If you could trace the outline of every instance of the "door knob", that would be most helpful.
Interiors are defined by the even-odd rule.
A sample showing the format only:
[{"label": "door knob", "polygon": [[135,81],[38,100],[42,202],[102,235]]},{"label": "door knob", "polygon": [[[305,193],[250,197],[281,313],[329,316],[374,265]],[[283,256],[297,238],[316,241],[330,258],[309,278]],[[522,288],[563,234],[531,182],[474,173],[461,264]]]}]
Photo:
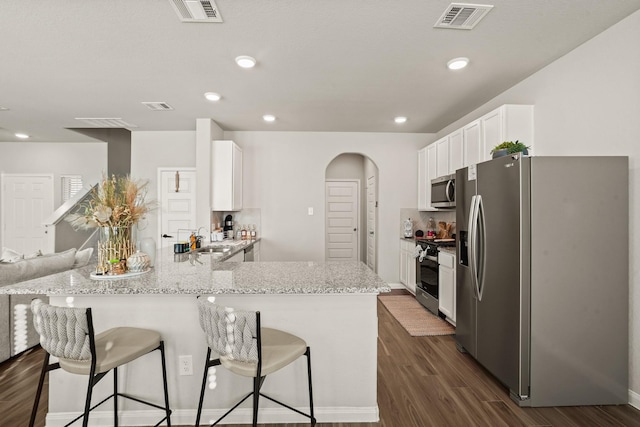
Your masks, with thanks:
[{"label": "door knob", "polygon": [[165,234],[164,234],[160,237],[165,238],[173,238],[173,236]]}]

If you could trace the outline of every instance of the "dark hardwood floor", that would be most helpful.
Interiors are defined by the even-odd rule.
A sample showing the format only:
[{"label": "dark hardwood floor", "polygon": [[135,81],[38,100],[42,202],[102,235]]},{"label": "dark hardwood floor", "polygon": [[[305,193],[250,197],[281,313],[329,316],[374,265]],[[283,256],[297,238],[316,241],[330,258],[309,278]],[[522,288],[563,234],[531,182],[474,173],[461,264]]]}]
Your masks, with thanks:
[{"label": "dark hardwood floor", "polygon": [[[381,420],[376,423],[319,423],[318,427],[423,427],[428,426],[447,427],[484,426],[488,427],[511,426],[619,426],[640,427],[640,411],[628,405],[612,406],[530,408],[521,408],[509,399],[508,391],[468,356],[457,352],[453,336],[435,337],[411,337],[379,302],[378,304],[379,322],[378,362],[378,402]],[[0,365],[0,427],[26,427],[28,422],[43,354],[42,349],[34,349]],[[38,415],[36,426],[44,426],[47,395],[45,391]],[[301,427],[309,424],[289,424],[293,427]],[[273,423],[263,427],[276,427]]]}]

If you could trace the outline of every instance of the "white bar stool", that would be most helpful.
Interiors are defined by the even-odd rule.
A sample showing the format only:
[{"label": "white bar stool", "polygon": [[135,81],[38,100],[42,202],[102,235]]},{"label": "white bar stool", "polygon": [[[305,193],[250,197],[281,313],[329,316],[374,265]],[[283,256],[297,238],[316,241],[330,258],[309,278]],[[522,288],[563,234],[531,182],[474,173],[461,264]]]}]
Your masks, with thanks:
[{"label": "white bar stool", "polygon": [[[195,425],[199,427],[207,378],[208,368],[221,365],[237,375],[253,378],[253,390],[210,426],[216,425],[249,397],[253,395],[253,426],[257,426],[258,405],[260,395],[309,419],[313,427],[316,423],[313,406],[310,351],[305,341],[296,336],[280,330],[261,327],[259,312],[237,310],[226,308],[209,301],[205,298],[198,297],[199,319],[201,327],[205,333],[208,346],[204,369],[201,391]],[[267,375],[275,372],[295,361],[302,355],[307,356],[308,387],[310,407],[310,414],[301,411],[261,393],[260,390]],[[219,358],[210,360],[212,350],[219,354]]]},{"label": "white bar stool", "polygon": [[[95,335],[90,308],[77,308],[52,306],[36,299],[30,304],[34,317],[34,326],[40,337],[40,343],[46,353],[42,368],[29,426],[33,427],[46,373],[59,368],[71,373],[89,376],[84,412],[66,425],[70,425],[82,418],[84,427],[88,425],[90,411],[113,397],[114,407],[114,427],[118,426],[118,397],[123,397],[164,411],[164,417],[155,426],[159,426],[164,421],[171,427],[164,344],[158,332],[146,329],[127,327],[119,327],[110,329]],[[117,391],[117,368],[155,350],[160,350],[161,356],[165,406],[160,406]],[[112,394],[91,408],[92,388],[111,370],[113,370],[114,389]],[[51,355],[60,359],[57,363],[48,364]]]}]

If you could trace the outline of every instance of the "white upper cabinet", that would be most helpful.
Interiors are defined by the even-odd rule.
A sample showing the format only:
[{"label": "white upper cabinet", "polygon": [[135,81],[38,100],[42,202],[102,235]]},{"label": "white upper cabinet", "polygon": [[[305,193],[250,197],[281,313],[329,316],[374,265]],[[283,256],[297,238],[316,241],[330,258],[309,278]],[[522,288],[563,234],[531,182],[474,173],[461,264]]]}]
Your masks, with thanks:
[{"label": "white upper cabinet", "polygon": [[435,142],[437,156],[436,167],[436,177],[447,175],[449,174],[449,137],[445,137]]},{"label": "white upper cabinet", "polygon": [[[431,180],[438,177],[437,172],[437,155],[436,148],[437,148],[435,143],[434,143],[426,147],[427,151],[427,174],[428,180],[427,182],[430,187]],[[429,195],[429,205],[431,198],[429,193]]]},{"label": "white upper cabinet", "polygon": [[464,161],[463,163],[465,167],[470,165],[479,163],[488,160],[488,151],[486,150],[481,137],[481,120],[477,120],[467,125],[462,128],[464,144]]},{"label": "white upper cabinet", "polygon": [[427,146],[418,151],[418,210],[425,211],[439,210],[431,207],[431,180],[440,177],[455,173],[458,169],[486,161],[491,159],[491,149],[504,141],[519,141],[530,147],[529,152],[531,156],[534,143],[533,134],[533,116],[534,110],[532,105],[518,105],[506,104],[498,108]]},{"label": "white upper cabinet", "polygon": [[464,153],[463,130],[461,129],[452,133],[448,136],[449,142],[449,163],[448,174],[454,174],[456,170],[462,168],[464,165]]},{"label": "white upper cabinet", "polygon": [[427,210],[430,199],[431,188],[429,184],[427,166],[427,147],[426,147],[418,151],[418,198],[417,196],[418,204],[418,210]]},{"label": "white upper cabinet", "polygon": [[436,173],[437,157],[437,147],[436,142],[425,147],[418,151],[418,210],[423,211],[434,211],[438,209],[431,207],[431,180],[437,177]]},{"label": "white upper cabinet", "polygon": [[534,110],[532,105],[504,105],[480,118],[481,124],[481,139],[485,148],[480,157],[480,162],[491,158],[490,151],[497,145],[506,141],[519,141],[530,147],[529,153],[531,156],[531,152],[534,142],[533,120],[534,114]]},{"label": "white upper cabinet", "polygon": [[215,211],[238,211],[242,209],[242,151],[240,147],[231,140],[216,140],[212,142],[211,155],[211,181],[212,179],[211,209]]}]

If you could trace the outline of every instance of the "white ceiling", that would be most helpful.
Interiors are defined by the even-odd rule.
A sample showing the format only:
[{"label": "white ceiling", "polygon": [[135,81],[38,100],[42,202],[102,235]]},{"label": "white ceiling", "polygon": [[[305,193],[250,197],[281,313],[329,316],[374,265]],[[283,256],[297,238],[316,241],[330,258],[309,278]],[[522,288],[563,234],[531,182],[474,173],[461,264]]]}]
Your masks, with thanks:
[{"label": "white ceiling", "polygon": [[[26,132],[33,141],[87,141],[87,137],[64,128],[88,127],[76,117],[122,118],[135,131],[195,130],[195,118],[211,117],[225,130],[334,131],[377,132],[436,132],[640,8],[640,0],[496,0],[483,3],[495,6],[474,30],[434,29],[434,25],[451,0],[215,0],[224,23],[181,23],[169,0],[2,0],[0,11],[0,106],[10,110],[0,112],[0,141],[16,141],[15,132]],[[470,66],[460,72],[446,70],[446,61],[459,56],[470,57]],[[233,60],[237,55],[252,55],[259,63],[253,70],[240,69]],[[163,101],[173,106],[173,111],[152,111],[143,106],[144,101]],[[217,104],[204,100],[204,92],[215,91],[224,96]],[[410,118],[404,125],[396,125],[392,119],[399,114]],[[265,123],[261,118],[266,112],[278,117],[275,123]]]}]

